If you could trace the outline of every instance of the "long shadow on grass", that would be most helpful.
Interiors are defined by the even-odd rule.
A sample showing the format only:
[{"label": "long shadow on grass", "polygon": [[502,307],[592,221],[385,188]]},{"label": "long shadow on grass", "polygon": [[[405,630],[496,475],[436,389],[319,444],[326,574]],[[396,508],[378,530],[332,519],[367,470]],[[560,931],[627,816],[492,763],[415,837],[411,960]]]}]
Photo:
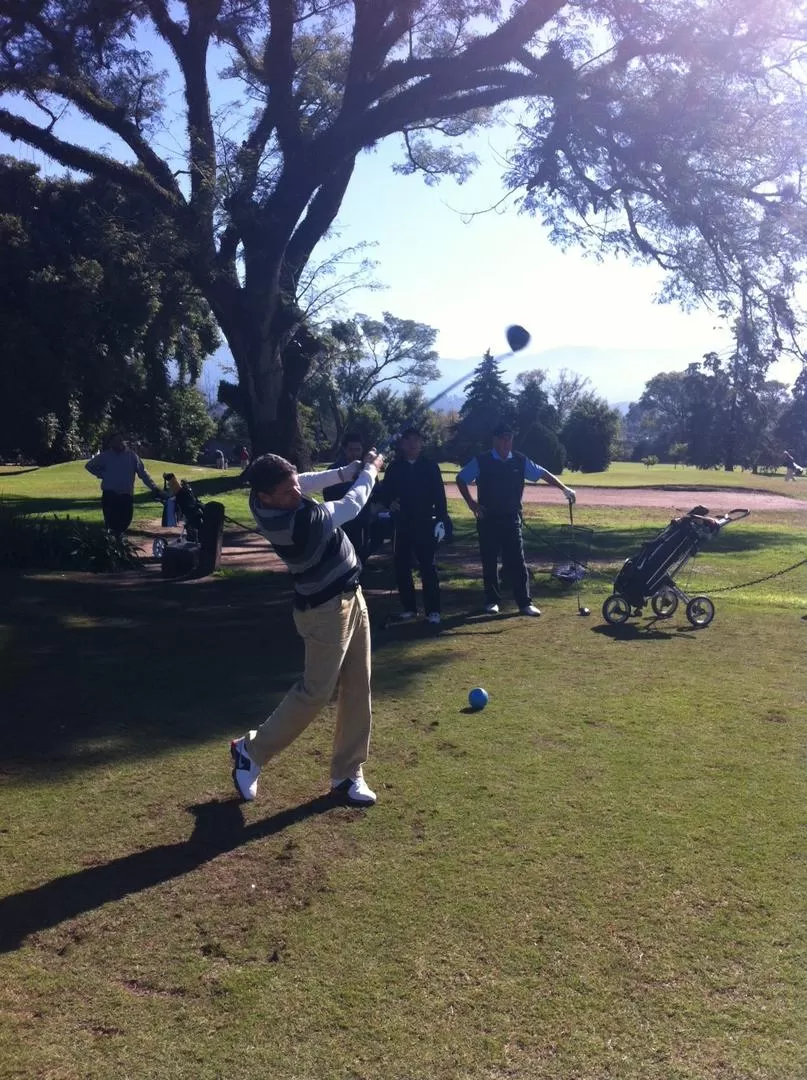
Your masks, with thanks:
[{"label": "long shadow on grass", "polygon": [[0,900],[0,953],[16,949],[32,933],[50,928],[66,920],[96,909],[105,904],[185,875],[225,853],[252,842],[274,835],[310,817],[343,807],[330,796],[321,796],[246,826],[238,800],[216,801],[189,807],[196,820],[193,834],[186,840],[133,853],[101,865],[84,869]]},{"label": "long shadow on grass", "polygon": [[[118,580],[86,575],[0,575],[0,769],[18,777],[34,772],[38,778],[133,758],[158,756],[171,747],[239,734],[269,714],[303,668],[303,645],[293,626],[289,577],[275,572],[176,584],[146,573],[122,575]],[[374,665],[373,683],[376,695],[399,692],[414,674],[448,661],[444,655],[406,656],[411,643],[401,642]],[[32,755],[30,733],[35,733],[36,747]]]},{"label": "long shadow on grass", "polygon": [[656,620],[652,619],[642,625],[630,623],[614,626],[605,624],[592,627],[592,632],[610,638],[614,641],[639,641],[680,639],[681,634],[690,634],[700,628],[689,626],[679,626],[666,630],[660,629]]}]

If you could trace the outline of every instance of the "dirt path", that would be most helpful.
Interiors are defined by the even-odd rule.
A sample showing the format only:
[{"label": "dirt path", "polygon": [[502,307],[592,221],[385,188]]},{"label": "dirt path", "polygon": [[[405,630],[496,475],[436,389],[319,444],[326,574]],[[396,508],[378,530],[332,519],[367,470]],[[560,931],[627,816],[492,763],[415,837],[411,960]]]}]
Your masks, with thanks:
[{"label": "dirt path", "polygon": [[[699,503],[706,505],[713,514],[739,507],[760,511],[807,513],[807,500],[799,500],[783,496],[745,490],[721,489],[707,491],[683,490],[668,490],[661,488],[587,488],[581,487],[577,489],[577,507],[620,507],[636,509],[647,508],[667,509],[671,513],[686,512]],[[544,484],[525,486],[523,501],[527,503],[556,503],[561,497],[557,490]],[[446,483],[446,494],[449,499],[461,498],[455,483]]]},{"label": "dirt path", "polygon": [[[765,493],[732,490],[700,491],[675,490],[671,491],[658,488],[579,488],[577,508],[584,512],[586,507],[619,507],[636,509],[649,508],[668,510],[671,515],[689,510],[700,501],[715,513],[741,506],[752,510],[807,514],[807,502]],[[283,565],[263,538],[228,525],[224,533],[222,566],[229,570],[283,570]],[[556,490],[543,485],[527,485],[523,494],[525,503],[558,503],[560,496]],[[140,524],[147,537],[142,542],[145,552],[150,555],[151,537],[163,535],[170,539],[178,534],[177,530],[162,529],[159,518]],[[456,484],[446,483],[446,494],[449,499],[460,498]]]}]

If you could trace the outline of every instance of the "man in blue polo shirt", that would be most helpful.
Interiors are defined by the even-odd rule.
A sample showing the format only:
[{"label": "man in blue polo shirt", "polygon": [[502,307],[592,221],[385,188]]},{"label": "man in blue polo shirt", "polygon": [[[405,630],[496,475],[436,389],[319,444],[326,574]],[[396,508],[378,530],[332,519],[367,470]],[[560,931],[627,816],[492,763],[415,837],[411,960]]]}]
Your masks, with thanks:
[{"label": "man in blue polo shirt", "polygon": [[[478,455],[466,464],[457,475],[457,485],[460,493],[476,518],[482,565],[486,613],[499,614],[501,601],[499,571],[500,556],[503,572],[511,585],[518,608],[522,614],[537,617],[542,613],[531,601],[529,575],[524,556],[522,529],[522,498],[525,481],[543,481],[561,490],[571,505],[575,500],[575,492],[551,473],[522,454],[512,450],[513,430],[509,424],[502,423],[493,432],[493,449]],[[477,498],[473,499],[468,486],[475,481],[477,485]]]}]

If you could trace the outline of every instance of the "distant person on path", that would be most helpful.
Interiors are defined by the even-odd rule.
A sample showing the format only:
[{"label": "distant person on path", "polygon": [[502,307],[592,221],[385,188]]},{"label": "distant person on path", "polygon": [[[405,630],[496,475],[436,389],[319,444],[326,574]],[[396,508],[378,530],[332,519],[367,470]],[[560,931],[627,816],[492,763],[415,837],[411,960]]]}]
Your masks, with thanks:
[{"label": "distant person on path", "polygon": [[[517,606],[523,615],[537,617],[542,613],[531,601],[529,575],[524,556],[522,525],[522,498],[525,481],[544,481],[562,491],[571,505],[575,502],[575,492],[552,474],[522,454],[513,451],[513,428],[504,422],[493,431],[493,448],[473,458],[457,474],[457,485],[460,493],[476,518],[482,566],[486,613],[499,614],[501,602],[499,567],[500,556],[504,576],[512,588]],[[472,498],[468,486],[477,482],[477,499]]]},{"label": "distant person on path", "polygon": [[425,614],[430,624],[439,625],[441,618],[441,604],[436,562],[437,541],[435,530],[440,522],[444,535],[448,516],[444,483],[437,463],[422,456],[423,438],[417,428],[411,427],[402,432],[398,445],[398,457],[387,467],[380,491],[380,500],[392,510],[394,526],[393,560],[398,591],[402,607],[401,618],[408,620],[417,617],[417,604],[412,572],[413,562],[417,564],[421,576]]},{"label": "distant person on path", "polygon": [[[323,498],[327,503],[342,500],[352,486],[352,468],[354,464],[361,461],[363,454],[363,442],[360,434],[353,432],[346,432],[341,441],[340,450],[335,460],[329,467],[330,472],[336,470],[338,476],[344,476],[346,481],[328,485],[322,491]],[[364,564],[367,556],[370,507],[371,499],[368,499],[357,516],[343,525],[342,529],[351,541],[361,563]]]},{"label": "distant person on path", "polygon": [[785,481],[795,481],[796,477],[803,475],[804,470],[795,460],[792,454],[788,451],[784,451],[783,456],[786,469]]},{"label": "distant person on path", "polygon": [[248,468],[250,461],[249,453],[246,447],[242,445],[239,456],[240,464],[242,472]]},{"label": "distant person on path", "polygon": [[101,499],[105,526],[112,533],[119,536],[125,533],[132,521],[133,511],[135,476],[139,476],[143,483],[161,499],[164,494],[147,472],[140,457],[128,447],[120,434],[115,432],[109,441],[108,448],[90,459],[85,466],[88,472],[101,480]]},{"label": "distant person on path", "polygon": [[[361,567],[353,546],[340,526],[356,517],[369,498],[383,459],[373,450],[365,456],[363,466],[359,461],[339,470],[299,474],[293,465],[278,455],[267,454],[254,461],[250,470],[250,508],[258,528],[291,572],[294,589],[294,623],[305,644],[305,671],[263,725],[231,743],[234,786],[245,801],[255,800],[261,767],[294,741],[328,704],[338,684],[336,723],[330,773],[332,797],[348,805],[366,807],[375,804],[376,796],[364,780],[363,767],[368,755],[371,726],[371,658],[369,617],[359,582]],[[348,481],[352,484],[342,500],[317,502],[308,495],[335,481]]]}]

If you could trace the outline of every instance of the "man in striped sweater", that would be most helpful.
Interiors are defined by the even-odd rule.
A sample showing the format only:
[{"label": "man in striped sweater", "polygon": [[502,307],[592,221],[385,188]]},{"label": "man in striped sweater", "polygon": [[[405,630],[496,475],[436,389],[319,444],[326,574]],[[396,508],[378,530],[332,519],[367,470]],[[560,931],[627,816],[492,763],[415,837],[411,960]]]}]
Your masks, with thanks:
[{"label": "man in striped sweater", "polygon": [[[359,583],[361,564],[341,525],[357,517],[369,497],[383,460],[373,449],[361,462],[322,472],[298,474],[294,466],[283,458],[269,453],[253,462],[248,473],[251,486],[250,507],[258,528],[290,571],[294,585],[294,622],[305,644],[305,672],[261,727],[232,742],[233,780],[240,795],[249,802],[256,797],[258,779],[262,766],[296,739],[330,700],[338,683],[336,726],[331,765],[331,792],[339,801],[356,806],[371,806],[377,799],[364,780],[363,766],[368,754],[371,726],[371,678],[369,616]],[[340,501],[316,502],[309,493],[350,480],[352,485]]]}]

